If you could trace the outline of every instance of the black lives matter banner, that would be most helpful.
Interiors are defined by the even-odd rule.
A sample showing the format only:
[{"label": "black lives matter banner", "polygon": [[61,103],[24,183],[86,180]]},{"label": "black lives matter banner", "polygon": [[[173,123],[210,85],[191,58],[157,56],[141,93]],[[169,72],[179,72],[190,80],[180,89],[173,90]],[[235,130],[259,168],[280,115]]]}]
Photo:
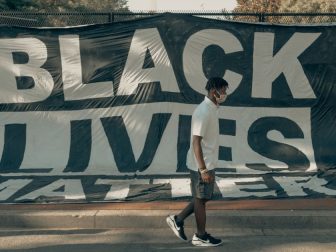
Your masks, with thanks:
[{"label": "black lives matter banner", "polygon": [[144,19],[117,23],[67,28],[38,29],[1,26],[0,34],[0,203],[47,202],[147,201],[154,200],[185,199],[191,197],[186,159],[189,143],[192,110],[204,99],[206,80],[212,76],[223,76],[230,84],[228,100],[219,108],[220,145],[215,190],[216,199],[328,197],[336,197],[335,169],[336,159],[336,110],[334,100],[336,96],[336,29],[336,25],[288,26],[227,22],[184,15],[165,14]]}]

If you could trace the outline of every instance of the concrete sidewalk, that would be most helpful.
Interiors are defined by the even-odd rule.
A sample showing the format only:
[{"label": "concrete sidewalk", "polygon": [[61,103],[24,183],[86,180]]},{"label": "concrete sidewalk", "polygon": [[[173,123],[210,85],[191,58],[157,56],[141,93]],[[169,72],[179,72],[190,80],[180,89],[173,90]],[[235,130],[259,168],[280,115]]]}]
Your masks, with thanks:
[{"label": "concrete sidewalk", "polygon": [[[54,205],[50,204],[36,205],[0,205],[0,229],[68,228],[81,229],[103,229],[126,228],[167,228],[165,217],[169,214],[179,212],[188,202],[149,202],[147,203],[110,203],[88,204],[74,204]],[[249,200],[243,201],[227,202],[219,201],[209,202],[207,214],[207,226],[212,228],[231,229],[251,229],[260,231],[277,229],[281,230],[292,229],[336,230],[336,199],[318,199],[316,200],[271,200],[267,201],[263,200],[255,201]],[[194,218],[192,217],[185,222],[186,227],[195,227]]]},{"label": "concrete sidewalk", "polygon": [[336,236],[334,230],[262,230],[230,229],[215,229],[209,228],[208,231],[217,237],[223,239],[223,245],[219,247],[209,248],[197,248],[192,245],[190,240],[196,229],[186,228],[186,234],[190,241],[185,242],[178,239],[168,227],[160,229],[75,229],[13,230],[0,230],[0,251],[9,252],[64,252],[68,251],[75,252],[116,252],[135,251],[139,252],[178,251],[188,251],[193,252],[198,251],[216,252],[220,251],[239,252],[314,252],[318,251],[329,252],[334,252],[336,245]]},{"label": "concrete sidewalk", "polygon": [[[45,204],[0,205],[0,251],[25,252],[29,251],[34,252],[44,251],[57,252],[71,251],[76,252],[103,251],[145,251],[194,251],[198,249],[191,245],[190,240],[196,228],[193,216],[186,221],[186,231],[189,241],[185,242],[179,240],[167,226],[165,219],[168,214],[180,211],[188,202],[172,202],[124,203],[76,204],[65,204],[61,205]],[[335,251],[336,241],[336,204],[333,198],[323,200],[266,200],[254,201],[250,200],[240,201],[216,201],[208,203],[207,231],[216,236],[223,239],[224,245],[218,248],[206,248],[206,251],[255,252],[313,252],[317,251],[330,252]]]},{"label": "concrete sidewalk", "polygon": [[[67,210],[63,211],[55,210],[48,211],[42,210],[30,211],[0,211],[0,229],[15,228],[73,228],[96,229],[131,228],[162,228],[166,227],[165,217],[173,211],[167,210],[79,210],[75,211]],[[332,210],[295,210],[297,211],[286,210],[209,210],[207,214],[207,226],[214,228],[242,229],[246,228],[251,229],[317,229],[336,229],[336,211]],[[185,224],[188,227],[195,226],[194,218],[188,218]]]}]

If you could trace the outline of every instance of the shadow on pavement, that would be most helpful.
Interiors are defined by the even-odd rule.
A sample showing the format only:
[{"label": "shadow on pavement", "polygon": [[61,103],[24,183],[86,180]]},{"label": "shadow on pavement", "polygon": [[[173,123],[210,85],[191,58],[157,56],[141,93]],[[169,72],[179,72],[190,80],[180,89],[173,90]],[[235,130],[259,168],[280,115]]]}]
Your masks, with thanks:
[{"label": "shadow on pavement", "polygon": [[[232,252],[236,251],[253,252],[268,251],[272,252],[299,251],[311,252],[316,251],[335,251],[336,241],[335,236],[304,236],[301,233],[298,237],[274,236],[268,236],[230,237],[226,237],[222,246],[210,248],[206,248],[207,251],[228,251]],[[139,252],[146,251],[196,251],[205,249],[192,246],[190,242],[184,243],[178,240],[174,242],[170,240],[166,243],[158,241],[158,243],[146,243],[146,241],[134,243],[90,243],[50,245],[37,245],[33,247],[28,243],[26,249],[0,249],[0,251],[13,252],[18,252],[22,251],[29,252],[63,252],[67,251],[76,252],[108,252],[135,251]]]}]

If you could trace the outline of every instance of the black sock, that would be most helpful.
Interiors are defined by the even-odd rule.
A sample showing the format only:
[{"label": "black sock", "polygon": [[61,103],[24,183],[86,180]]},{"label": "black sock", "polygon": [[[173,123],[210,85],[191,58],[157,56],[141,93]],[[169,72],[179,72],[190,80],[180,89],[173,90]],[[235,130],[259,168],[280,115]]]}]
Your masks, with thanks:
[{"label": "black sock", "polygon": [[175,216],[175,221],[178,226],[183,226],[184,224],[184,222],[180,220],[179,220],[177,216]]},{"label": "black sock", "polygon": [[201,235],[197,234],[197,237],[203,240],[206,240],[207,238],[207,233],[203,234],[205,235]]}]

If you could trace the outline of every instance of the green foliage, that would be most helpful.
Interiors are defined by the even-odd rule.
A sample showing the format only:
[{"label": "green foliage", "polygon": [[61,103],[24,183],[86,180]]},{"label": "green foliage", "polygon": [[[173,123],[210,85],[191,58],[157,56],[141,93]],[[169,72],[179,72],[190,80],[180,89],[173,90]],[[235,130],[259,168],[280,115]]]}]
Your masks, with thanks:
[{"label": "green foliage", "polygon": [[[234,12],[262,13],[267,12],[271,13],[278,12],[279,7],[281,0],[237,0],[237,6],[234,10]],[[259,17],[255,16],[234,16],[233,20],[246,21],[250,21],[255,22],[259,21]],[[274,18],[270,17],[268,21],[270,22],[274,22]]]},{"label": "green foliage", "polygon": [[19,14],[12,16],[0,15],[0,23],[7,23],[12,25],[27,26],[55,26],[59,27],[76,25],[81,24],[104,23],[110,20],[106,14],[98,15],[88,15],[84,13],[102,12],[107,13],[118,11],[129,12],[127,4],[127,0],[0,0],[0,11],[12,11],[46,13],[63,13],[68,12],[80,15],[40,15],[26,16],[23,14]]},{"label": "green foliage", "polygon": [[[281,12],[290,12],[299,13],[297,12],[306,13],[304,12],[313,13],[321,13],[325,12],[330,13],[336,13],[336,0],[312,0],[308,1],[290,0],[283,0],[279,10]],[[336,22],[336,16],[295,16],[291,19],[296,23],[321,23]],[[281,20],[285,20],[284,16]]]},{"label": "green foliage", "polygon": [[21,10],[25,8],[29,8],[31,6],[35,6],[35,5],[34,1],[26,0],[0,0],[0,10],[4,11],[17,10]]},{"label": "green foliage", "polygon": [[[237,0],[237,6],[234,11],[237,12],[244,12],[267,13],[280,13],[284,12],[297,13],[324,13],[322,12],[335,13],[336,11],[336,0],[311,0],[307,1],[299,0]],[[320,15],[294,15],[290,16],[283,15],[285,16],[267,16],[265,19],[266,22],[277,23],[312,23],[331,22],[335,22],[335,16],[329,15],[324,16]],[[247,21],[245,16],[238,16],[233,18],[236,20]],[[247,20],[250,21],[259,21],[256,17],[255,20]]]},{"label": "green foliage", "polygon": [[128,11],[127,0],[33,0],[35,1],[27,0],[0,0],[0,10],[18,10],[23,11],[46,12],[96,12],[102,11],[106,12],[117,11]]},{"label": "green foliage", "polygon": [[281,3],[281,0],[237,0],[237,6],[234,11],[239,12],[277,12]]},{"label": "green foliage", "polygon": [[307,1],[293,0],[281,0],[281,5],[279,10],[282,12],[335,12],[336,10],[336,1],[334,0],[311,0]]}]

